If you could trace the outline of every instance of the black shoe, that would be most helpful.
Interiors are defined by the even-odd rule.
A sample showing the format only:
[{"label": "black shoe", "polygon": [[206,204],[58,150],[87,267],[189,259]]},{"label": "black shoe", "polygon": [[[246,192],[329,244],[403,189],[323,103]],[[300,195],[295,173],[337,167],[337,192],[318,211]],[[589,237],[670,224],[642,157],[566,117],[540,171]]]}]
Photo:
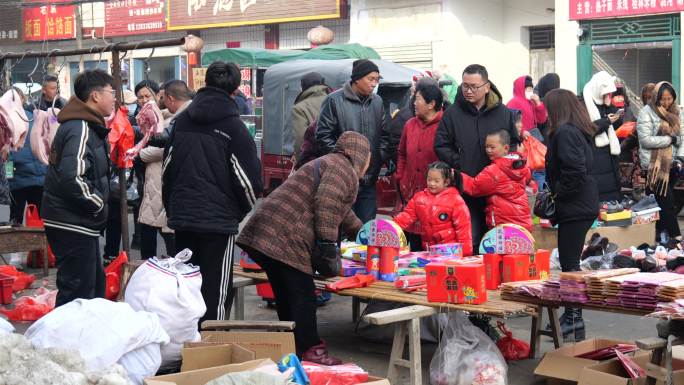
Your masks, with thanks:
[{"label": "black shoe", "polygon": [[585,327],[582,315],[582,310],[580,309],[566,307],[563,315],[561,318],[566,322],[561,322],[561,334],[564,342],[577,342],[585,339]]},{"label": "black shoe", "polygon": [[632,206],[632,211],[635,212],[643,211],[649,209],[653,208],[658,207],[658,204],[653,194],[650,194],[642,199]]}]

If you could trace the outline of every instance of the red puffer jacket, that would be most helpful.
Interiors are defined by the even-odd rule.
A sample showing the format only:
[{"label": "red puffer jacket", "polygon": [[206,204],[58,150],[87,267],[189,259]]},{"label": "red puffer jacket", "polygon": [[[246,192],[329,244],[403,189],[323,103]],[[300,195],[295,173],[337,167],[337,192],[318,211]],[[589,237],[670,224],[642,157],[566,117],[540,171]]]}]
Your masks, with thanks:
[{"label": "red puffer jacket", "polygon": [[523,157],[517,153],[512,153],[508,156],[496,159],[474,178],[462,173],[463,181],[463,191],[467,194],[473,196],[487,196],[486,219],[488,225],[491,229],[497,225],[506,223],[519,225],[531,231],[532,227],[531,211],[525,189],[531,178],[531,172],[525,164]]},{"label": "red puffer jacket", "polygon": [[404,230],[419,220],[423,232],[422,238],[424,247],[433,244],[452,243],[457,242],[462,244],[464,255],[472,255],[472,234],[469,210],[455,187],[450,187],[437,194],[432,194],[426,189],[415,194],[404,210],[393,219]]}]

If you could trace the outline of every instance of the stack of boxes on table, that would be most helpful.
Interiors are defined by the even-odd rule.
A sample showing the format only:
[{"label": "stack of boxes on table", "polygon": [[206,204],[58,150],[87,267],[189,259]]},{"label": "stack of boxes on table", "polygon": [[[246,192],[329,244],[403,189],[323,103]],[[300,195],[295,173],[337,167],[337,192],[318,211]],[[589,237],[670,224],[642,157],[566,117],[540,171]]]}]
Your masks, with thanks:
[{"label": "stack of boxes on table", "polygon": [[531,279],[548,280],[550,267],[550,250],[535,250],[533,236],[523,228],[515,225],[501,225],[489,231],[482,240],[479,256],[464,257],[462,245],[457,243],[432,245],[427,252],[408,252],[402,232],[388,220],[379,219],[366,223],[355,244],[345,243],[342,247],[343,262],[341,276],[349,276],[360,274],[368,274],[381,281],[395,282],[395,288],[407,291],[426,290],[428,302],[481,304],[487,301],[487,290],[496,290],[502,282],[526,281]]}]

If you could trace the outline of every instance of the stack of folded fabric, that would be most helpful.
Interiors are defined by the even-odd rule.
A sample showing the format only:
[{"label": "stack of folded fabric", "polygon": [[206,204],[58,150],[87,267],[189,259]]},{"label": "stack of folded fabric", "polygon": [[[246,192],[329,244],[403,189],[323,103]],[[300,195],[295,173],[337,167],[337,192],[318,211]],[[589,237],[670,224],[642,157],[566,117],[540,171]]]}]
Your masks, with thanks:
[{"label": "stack of folded fabric", "polygon": [[682,278],[675,280],[666,282],[660,285],[658,292],[658,300],[661,302],[669,302],[674,301],[678,299],[684,299],[684,275]]},{"label": "stack of folded fabric", "polygon": [[620,302],[620,306],[627,308],[643,309],[652,311],[656,309],[658,301],[658,292],[659,286],[667,282],[673,281],[681,279],[681,275],[675,273],[665,272],[659,272],[657,273],[637,273],[632,275],[620,284],[620,292],[618,295]]},{"label": "stack of folded fabric", "polygon": [[587,294],[589,298],[588,303],[597,305],[601,305],[605,304],[604,287],[607,279],[613,277],[639,272],[639,269],[635,268],[622,268],[620,269],[616,269],[597,271],[589,275],[585,276],[585,281],[587,284]]},{"label": "stack of folded fabric", "polygon": [[560,284],[559,280],[554,280],[548,279],[550,280],[544,281],[544,282],[540,296],[541,299],[551,301],[561,301],[560,290]]},{"label": "stack of folded fabric", "polygon": [[590,300],[587,294],[587,286],[584,279],[585,276],[592,273],[592,271],[578,271],[576,272],[564,272],[560,274],[560,289],[559,289],[561,300],[564,302],[586,303]]}]

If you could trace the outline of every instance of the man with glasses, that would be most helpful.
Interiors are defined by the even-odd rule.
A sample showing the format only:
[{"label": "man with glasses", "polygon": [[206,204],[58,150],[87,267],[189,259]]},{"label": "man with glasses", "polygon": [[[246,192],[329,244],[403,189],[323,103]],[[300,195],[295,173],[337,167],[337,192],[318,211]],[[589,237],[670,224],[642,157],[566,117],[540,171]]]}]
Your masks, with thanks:
[{"label": "man with glasses", "polygon": [[337,140],[343,132],[354,131],[362,134],[368,139],[371,145],[371,162],[366,174],[362,177],[353,210],[359,219],[364,223],[375,218],[377,209],[376,196],[376,184],[380,170],[385,159],[389,140],[389,129],[382,98],[373,92],[378,85],[381,78],[377,65],[370,60],[364,59],[353,61],[351,79],[344,87],[328,95],[323,102],[317,124],[316,140],[323,155],[333,151]]},{"label": "man with glasses", "polygon": [[58,115],[60,126],[53,140],[45,182],[41,211],[48,241],[57,259],[57,293],[56,305],[60,306],[78,298],[91,299],[105,296],[105,277],[99,247],[99,236],[107,221],[109,189],[109,159],[107,139],[108,130],[104,118],[112,114],[115,104],[115,92],[112,87],[114,78],[102,70],[93,70],[80,73],[73,84],[75,93]]},{"label": "man with glasses", "polygon": [[[434,145],[435,151],[439,159],[447,163],[454,169],[472,176],[479,174],[490,162],[485,150],[485,142],[488,134],[504,129],[510,134],[512,151],[519,142],[513,114],[502,102],[502,97],[495,85],[489,81],[488,73],[485,67],[477,64],[467,66],[462,74],[462,82],[457,92],[455,103],[446,110],[437,130]],[[472,233],[474,246],[473,250],[478,250],[480,240],[487,228],[484,213],[486,198],[478,198],[470,197],[464,194],[463,198],[468,206],[471,215]]]}]

